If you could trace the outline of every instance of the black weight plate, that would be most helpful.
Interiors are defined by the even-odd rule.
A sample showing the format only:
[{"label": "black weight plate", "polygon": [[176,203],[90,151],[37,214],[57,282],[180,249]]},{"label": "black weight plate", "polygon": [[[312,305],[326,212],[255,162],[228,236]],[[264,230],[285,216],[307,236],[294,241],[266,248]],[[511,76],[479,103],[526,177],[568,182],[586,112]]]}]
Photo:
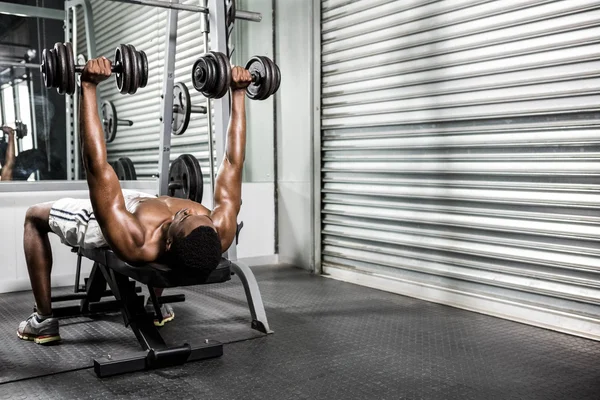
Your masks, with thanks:
[{"label": "black weight plate", "polygon": [[117,132],[117,113],[115,108],[111,101],[104,101],[101,106],[101,111],[102,125],[104,133],[105,141],[109,143],[113,142],[116,136]]},{"label": "black weight plate", "polygon": [[220,79],[221,79],[221,66],[218,59],[216,57],[211,51],[205,55],[206,59],[206,87],[205,92],[210,95],[206,97],[214,98],[218,98],[220,88],[222,83]]},{"label": "black weight plate", "polygon": [[70,95],[74,94],[76,85],[75,76],[74,53],[73,54],[72,44],[67,41],[64,45],[66,50],[67,56],[67,61],[68,73],[67,72],[68,79],[68,85],[66,93]]},{"label": "black weight plate", "polygon": [[129,52],[129,57],[131,68],[131,72],[130,87],[128,93],[131,94],[135,94],[139,86],[139,73],[137,56],[137,52],[133,45],[127,45]]},{"label": "black weight plate", "polygon": [[229,88],[231,80],[231,69],[228,58],[225,54],[215,51],[211,51],[214,58],[217,62],[217,77],[216,98],[222,98],[227,92]]},{"label": "black weight plate", "polygon": [[226,80],[226,85],[223,94],[224,97],[227,93],[229,91],[232,79],[232,69],[230,61],[230,59],[226,54],[222,53],[220,53],[227,67],[226,69],[227,73]]},{"label": "black weight plate", "polygon": [[270,83],[271,75],[271,71],[268,66],[266,66],[263,60],[260,56],[253,56],[247,63],[245,68],[249,71],[251,75],[257,75],[258,79],[246,88],[246,93],[249,98],[255,100],[264,100],[266,94],[268,97],[268,92],[271,82]]},{"label": "black weight plate", "polygon": [[53,68],[53,78],[52,87],[56,88],[58,87],[60,78],[59,77],[59,65],[58,67],[59,62],[58,57],[53,48],[49,52],[49,61],[51,61]]},{"label": "black weight plate", "polygon": [[207,64],[207,90],[204,90],[211,96],[205,96],[211,98],[219,98],[219,94],[222,85],[221,78],[223,72],[221,63],[213,51],[206,54]]},{"label": "black weight plate", "polygon": [[209,52],[204,55],[206,61],[205,80],[206,81],[205,86],[203,93],[206,97],[211,98],[217,98],[220,85],[219,76],[220,78],[220,65],[213,53]]},{"label": "black weight plate", "polygon": [[168,195],[174,197],[184,199],[188,199],[189,189],[187,185],[188,175],[188,168],[180,155],[179,157],[172,162],[169,171],[169,176]]},{"label": "black weight plate", "polygon": [[42,52],[41,62],[40,67],[40,71],[42,74],[46,88],[51,88],[53,84],[53,77],[55,73],[54,69],[54,65],[52,61],[52,57],[50,55],[50,50],[44,49]]},{"label": "black weight plate", "polygon": [[129,48],[125,45],[121,44],[120,46],[122,57],[122,71],[123,87],[121,91],[122,94],[127,94],[131,88],[132,82],[132,72],[133,66],[131,62],[131,58]]},{"label": "black weight plate", "polygon": [[120,44],[115,50],[115,55],[114,57],[116,69],[117,70],[116,75],[117,87],[121,94],[127,94],[129,90],[131,82],[131,73],[130,69],[131,67],[130,62],[129,51],[126,45]]},{"label": "black weight plate", "polygon": [[137,180],[137,176],[134,165],[130,158],[126,157],[122,157],[118,159],[122,165],[125,171],[125,180]]},{"label": "black weight plate", "polygon": [[122,68],[122,60],[123,56],[121,52],[121,48],[117,47],[115,50],[114,59],[114,70],[116,77],[116,81],[117,87],[122,94],[123,81]]},{"label": "black weight plate", "polygon": [[141,67],[141,79],[140,87],[142,88],[146,87],[146,86],[148,82],[148,73],[149,75],[148,66],[148,60],[145,52],[143,51],[139,51],[139,55],[141,60],[142,69]]},{"label": "black weight plate", "polygon": [[266,73],[265,82],[265,90],[264,97],[260,100],[264,100],[271,96],[274,88],[276,84],[275,81],[275,73],[276,75],[274,64],[268,57],[263,56],[259,56],[261,59],[265,68]]},{"label": "black weight plate", "polygon": [[121,161],[117,160],[112,163],[112,166],[117,176],[120,181],[127,180],[126,178],[127,176],[127,172],[125,171],[125,167]]},{"label": "black weight plate", "polygon": [[229,91],[232,79],[232,69],[229,57],[225,54],[223,53],[219,53],[222,59],[226,66],[226,70],[225,68],[226,74],[225,79],[225,83],[221,97],[226,95]]},{"label": "black weight plate", "polygon": [[172,133],[175,135],[181,135],[186,131],[190,121],[191,111],[191,101],[189,91],[186,85],[180,82],[174,85],[173,94],[173,110]]},{"label": "black weight plate", "polygon": [[136,63],[134,67],[136,71],[138,77],[138,81],[137,86],[138,84],[138,89],[142,87],[143,79],[143,62],[141,52],[137,51],[135,51],[135,59]]},{"label": "black weight plate", "polygon": [[189,154],[183,154],[182,157],[191,172],[188,175],[189,199],[194,201],[198,203],[202,203],[203,193],[203,177],[201,167],[197,159],[193,155]]},{"label": "black weight plate", "polygon": [[55,43],[54,47],[54,51],[56,55],[57,59],[57,72],[56,79],[54,83],[58,90],[58,94],[64,94],[68,88],[68,75],[67,56],[65,47],[63,43]]},{"label": "black weight plate", "polygon": [[275,73],[274,76],[274,87],[271,91],[271,95],[277,92],[279,88],[281,80],[281,73],[279,68],[278,65],[271,61]]},{"label": "black weight plate", "polygon": [[204,56],[200,56],[194,63],[192,70],[192,83],[195,90],[199,92],[203,92],[206,81],[206,59]]}]

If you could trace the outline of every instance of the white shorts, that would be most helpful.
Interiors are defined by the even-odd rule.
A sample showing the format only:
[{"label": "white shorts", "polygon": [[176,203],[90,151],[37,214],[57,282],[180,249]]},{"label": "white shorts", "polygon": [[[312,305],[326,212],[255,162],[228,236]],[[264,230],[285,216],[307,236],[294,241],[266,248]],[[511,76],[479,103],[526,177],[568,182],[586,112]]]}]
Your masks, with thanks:
[{"label": "white shorts", "polygon": [[[108,245],[105,240],[100,227],[97,222],[93,212],[93,208],[89,199],[82,199],[64,198],[54,202],[50,210],[49,225],[52,231],[59,236],[62,243],[74,247],[80,247],[85,249],[105,247]],[[126,208],[130,212],[135,211],[140,198],[154,198],[155,196],[145,193],[129,190],[123,190]]]}]

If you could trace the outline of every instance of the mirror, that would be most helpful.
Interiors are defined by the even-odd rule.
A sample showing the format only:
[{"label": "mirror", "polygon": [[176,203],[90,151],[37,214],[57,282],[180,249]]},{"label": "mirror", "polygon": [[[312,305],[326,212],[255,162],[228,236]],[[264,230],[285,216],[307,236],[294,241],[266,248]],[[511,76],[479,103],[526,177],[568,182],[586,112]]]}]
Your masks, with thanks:
[{"label": "mirror", "polygon": [[[27,135],[14,139],[15,157],[20,171],[13,174],[12,180],[42,181],[47,180],[85,180],[77,136],[78,124],[77,110],[78,100],[75,95],[70,103],[53,88],[47,90],[39,69],[43,50],[52,48],[56,42],[65,42],[65,26],[70,30],[76,64],[83,64],[91,52],[114,60],[116,47],[122,44],[133,44],[137,51],[144,50],[148,59],[148,84],[133,95],[122,95],[117,89],[114,76],[99,85],[98,96],[99,112],[109,132],[107,143],[108,162],[127,180],[131,179],[130,169],[133,165],[135,180],[157,179],[162,114],[161,101],[166,46],[165,39],[168,10],[122,2],[94,0],[88,1],[90,13],[86,19],[86,7],[78,5],[67,24],[64,20],[64,2],[60,0],[3,0],[0,4],[0,101],[1,123],[15,129],[19,123],[27,127]],[[274,147],[273,98],[262,102],[247,100],[247,143],[244,182],[274,181]],[[189,90],[191,104],[196,108],[206,107],[206,99],[194,89],[191,80],[192,64],[204,52],[200,14],[188,11],[178,11],[177,47],[174,82],[186,85]],[[237,20],[230,42],[234,49],[232,65],[244,65],[253,54],[262,54],[273,58],[270,1],[262,0],[253,6],[266,18],[261,24]],[[184,134],[171,136],[171,162],[183,154],[191,154],[200,161],[205,183],[209,180],[208,118],[205,113],[191,114]],[[43,18],[25,13],[2,14],[2,2],[38,9]],[[5,166],[10,134],[0,136],[0,167]],[[251,5],[239,0],[238,7]],[[49,16],[48,10],[55,10],[55,16]]]},{"label": "mirror", "polygon": [[[0,165],[4,171],[6,166],[12,166],[12,174],[2,173],[3,181],[10,180],[19,181],[30,180],[61,180],[67,178],[65,122],[65,102],[62,96],[48,92],[43,84],[39,68],[40,49],[46,44],[61,40],[64,35],[62,20],[46,18],[33,18],[21,15],[0,14],[0,126],[7,126],[13,129],[4,129],[0,138]],[[63,9],[63,1],[44,1],[44,7],[59,10]],[[7,1],[6,3],[25,5],[25,1]],[[14,135],[9,132],[15,130]]]}]

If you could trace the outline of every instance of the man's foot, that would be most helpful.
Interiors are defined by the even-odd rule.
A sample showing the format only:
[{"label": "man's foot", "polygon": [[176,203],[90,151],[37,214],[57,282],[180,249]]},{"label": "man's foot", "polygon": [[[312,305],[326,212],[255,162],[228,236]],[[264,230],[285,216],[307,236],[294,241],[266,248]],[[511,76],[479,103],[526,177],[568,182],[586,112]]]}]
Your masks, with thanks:
[{"label": "man's foot", "polygon": [[[158,327],[162,327],[166,323],[172,321],[175,317],[173,309],[169,304],[162,304],[160,309],[162,316],[162,320],[155,318],[154,321],[154,325]],[[156,315],[153,304],[150,298],[149,298],[146,305],[146,312]]]},{"label": "man's foot", "polygon": [[57,318],[48,317],[42,320],[38,317],[37,313],[34,313],[29,316],[27,320],[20,322],[17,333],[18,337],[24,340],[31,340],[38,344],[46,344],[61,340],[59,333],[59,323]]}]

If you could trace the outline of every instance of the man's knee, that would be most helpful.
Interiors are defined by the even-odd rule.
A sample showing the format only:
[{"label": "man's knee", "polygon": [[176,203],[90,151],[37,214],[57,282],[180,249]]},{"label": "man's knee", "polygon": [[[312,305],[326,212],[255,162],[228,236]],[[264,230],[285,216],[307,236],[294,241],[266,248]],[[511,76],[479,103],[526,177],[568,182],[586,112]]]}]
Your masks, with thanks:
[{"label": "man's knee", "polygon": [[29,207],[26,213],[25,220],[25,226],[29,225],[43,230],[49,230],[49,218],[51,206],[51,203],[45,203],[41,204],[37,204]]}]

